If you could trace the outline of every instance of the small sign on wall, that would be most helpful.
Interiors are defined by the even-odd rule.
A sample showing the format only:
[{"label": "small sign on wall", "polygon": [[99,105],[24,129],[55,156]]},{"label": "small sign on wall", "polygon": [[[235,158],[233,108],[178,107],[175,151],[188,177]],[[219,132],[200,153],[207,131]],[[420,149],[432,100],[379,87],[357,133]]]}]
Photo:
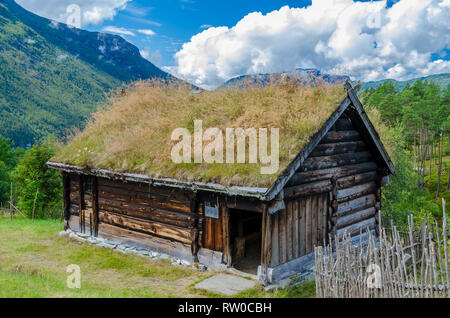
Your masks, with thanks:
[{"label": "small sign on wall", "polygon": [[219,208],[217,204],[217,206],[213,206],[209,204],[211,203],[205,202],[205,216],[208,217],[216,219],[220,218],[219,217]]}]

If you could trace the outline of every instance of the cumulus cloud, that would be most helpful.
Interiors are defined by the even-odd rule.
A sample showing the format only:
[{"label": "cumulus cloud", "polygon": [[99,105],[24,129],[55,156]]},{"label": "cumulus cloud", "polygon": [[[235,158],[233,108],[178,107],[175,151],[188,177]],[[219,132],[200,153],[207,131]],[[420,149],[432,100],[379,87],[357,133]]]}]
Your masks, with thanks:
[{"label": "cumulus cloud", "polygon": [[[439,72],[450,72],[450,65],[446,52],[450,47],[450,0],[400,0],[388,8],[385,1],[359,2],[351,0],[312,0],[312,4],[304,8],[291,8],[286,6],[265,15],[255,12],[249,14],[231,28],[225,27],[211,27],[192,37],[175,56],[176,66],[170,69],[177,75],[205,88],[214,88],[232,77],[244,74],[286,71],[295,68],[316,68],[334,74],[347,74],[356,79],[371,80],[386,78],[404,79]],[[441,54],[441,59],[433,60],[436,54]]]},{"label": "cumulus cloud", "polygon": [[17,3],[26,9],[41,16],[64,23],[69,24],[68,20],[73,12],[73,9],[67,10],[71,5],[75,5],[80,8],[81,18],[81,27],[90,24],[99,24],[106,20],[112,20],[119,10],[125,9],[127,3],[132,0],[44,0],[16,0]]}]

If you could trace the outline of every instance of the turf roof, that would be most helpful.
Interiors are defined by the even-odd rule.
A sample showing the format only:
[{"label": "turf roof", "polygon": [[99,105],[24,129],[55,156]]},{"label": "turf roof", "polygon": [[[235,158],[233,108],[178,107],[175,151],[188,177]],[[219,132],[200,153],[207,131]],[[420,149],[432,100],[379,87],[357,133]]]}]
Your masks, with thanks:
[{"label": "turf roof", "polygon": [[[88,168],[106,169],[121,172],[145,174],[153,178],[172,178],[184,181],[206,182],[234,186],[269,187],[308,142],[313,135],[319,131],[325,122],[346,97],[346,92],[342,84],[335,85],[323,83],[314,87],[292,83],[270,84],[264,87],[249,87],[241,89],[229,89],[193,94],[188,86],[167,85],[159,82],[137,82],[124,94],[117,94],[110,98],[108,105],[94,115],[83,131],[75,135],[69,143],[60,149],[52,161]],[[176,142],[171,140],[172,131],[177,128],[186,128],[193,133],[194,120],[203,120],[203,130],[212,127],[217,127],[225,133],[225,128],[280,128],[280,167],[276,173],[268,175],[261,174],[260,168],[265,165],[260,163],[230,164],[225,163],[179,164],[172,162],[171,151]]]}]

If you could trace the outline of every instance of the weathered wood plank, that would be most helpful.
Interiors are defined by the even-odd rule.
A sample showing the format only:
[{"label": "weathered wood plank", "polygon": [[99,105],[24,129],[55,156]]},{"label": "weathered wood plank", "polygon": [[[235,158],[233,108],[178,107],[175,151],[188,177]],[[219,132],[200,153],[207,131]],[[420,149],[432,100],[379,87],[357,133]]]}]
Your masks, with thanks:
[{"label": "weathered wood plank", "polygon": [[106,187],[114,188],[118,190],[126,190],[130,191],[134,193],[139,192],[146,194],[150,194],[155,197],[157,196],[173,200],[182,201],[190,201],[191,197],[190,193],[186,191],[180,191],[180,189],[174,188],[155,187],[148,184],[142,183],[137,183],[116,181],[104,178],[99,178],[98,183],[99,187],[103,186]]},{"label": "weathered wood plank", "polygon": [[357,152],[361,152],[367,150],[366,144],[362,141],[353,141],[349,142],[344,142],[325,144],[319,144],[311,154],[310,157],[317,157],[334,155],[346,153]]},{"label": "weathered wood plank", "polygon": [[329,156],[309,158],[306,160],[300,169],[302,171],[318,170],[331,168],[362,163],[370,161],[372,159],[372,155],[368,152],[357,152],[353,153],[347,153]]},{"label": "weathered wood plank", "polygon": [[98,187],[99,194],[99,198],[104,198],[113,200],[117,201],[128,202],[142,205],[149,206],[166,210],[171,210],[180,212],[191,213],[190,205],[190,201],[182,201],[174,200],[149,193],[137,192],[130,191],[125,189],[117,189],[109,187],[102,186]]},{"label": "weathered wood plank", "polygon": [[[265,254],[263,258],[264,260],[264,266],[270,266],[272,258],[272,244],[273,240],[272,235],[272,215],[268,214],[267,206],[266,205],[263,209],[263,224],[266,224],[265,228],[263,228],[263,232],[262,239],[262,253],[261,253],[263,256],[263,250]],[[266,215],[265,217],[264,219],[264,215]]]},{"label": "weathered wood plank", "polygon": [[341,202],[353,200],[359,197],[374,193],[376,190],[376,183],[374,182],[364,184],[355,186],[350,188],[339,190],[338,189],[337,198],[338,202],[341,203]]},{"label": "weathered wood plank", "polygon": [[350,119],[341,117],[341,118],[337,120],[335,124],[337,132],[338,131],[353,130],[355,129]]},{"label": "weathered wood plank", "polygon": [[338,229],[360,222],[373,217],[375,216],[377,212],[375,208],[371,207],[372,208],[367,209],[345,216],[336,218],[335,224],[335,228]]},{"label": "weathered wood plank", "polygon": [[[66,221],[70,219],[71,212],[70,211],[70,207],[71,203],[70,194],[71,189],[70,188],[70,176],[67,172],[63,172],[63,198],[64,218]],[[67,225],[64,226],[67,227]]]},{"label": "weathered wood plank", "polygon": [[214,231],[213,235],[215,236],[214,240],[215,242],[215,246],[214,250],[217,251],[223,252],[224,245],[223,247],[224,239],[223,235],[222,222],[223,212],[221,208],[219,206],[219,218],[213,220],[214,226]]},{"label": "weathered wood plank", "polygon": [[294,201],[290,204],[292,204],[293,216],[292,224],[293,230],[293,239],[292,237],[293,243],[293,258],[298,258],[299,256],[299,203],[298,201]]},{"label": "weathered wood plank", "polygon": [[192,242],[191,235],[191,230],[184,228],[174,226],[150,221],[145,221],[141,219],[125,216],[110,212],[106,212],[101,210],[99,212],[99,218],[100,222],[101,222],[131,230],[138,231],[171,239],[184,243],[189,244]]},{"label": "weathered wood plank", "polygon": [[364,163],[333,168],[317,170],[310,171],[304,172],[299,172],[294,175],[288,183],[288,186],[293,186],[295,185],[317,181],[330,179],[334,176],[338,178],[372,171],[376,171],[378,165],[374,162],[368,162]]},{"label": "weathered wood plank", "polygon": [[367,183],[372,181],[376,181],[378,176],[376,171],[371,171],[373,172],[368,172],[360,174],[356,174],[351,176],[340,178],[337,181],[338,189],[341,189],[346,188],[350,186],[355,186],[359,184]]},{"label": "weathered wood plank", "polygon": [[354,130],[349,130],[345,131],[331,131],[327,133],[320,143],[322,144],[329,143],[345,142],[362,140],[361,139],[361,137],[358,131]]},{"label": "weathered wood plank", "polygon": [[279,217],[281,213],[277,213],[272,215],[271,214],[272,220],[272,249],[272,254],[271,267],[276,266],[280,264],[279,243],[278,236],[279,238]]},{"label": "weathered wood plank", "polygon": [[310,253],[312,249],[311,234],[311,228],[312,222],[311,218],[312,214],[311,212],[312,206],[311,197],[309,197],[305,199],[306,206],[306,210],[305,214],[306,218],[306,236],[305,240],[306,250],[306,254]]},{"label": "weathered wood plank", "polygon": [[[284,189],[284,195],[286,199],[289,199],[301,196],[314,195],[332,191],[333,188],[331,179],[327,180],[314,182],[288,187]],[[362,184],[377,180],[377,172],[375,171],[344,177],[337,180],[338,189],[343,189],[360,184]]]},{"label": "weathered wood plank", "polygon": [[215,241],[214,228],[215,230],[214,224],[214,220],[208,217],[205,217],[205,229],[204,242],[205,248],[209,249],[214,250],[215,246]]},{"label": "weathered wood plank", "polygon": [[92,204],[93,218],[93,222],[92,226],[93,228],[94,236],[98,236],[99,216],[98,195],[98,178],[94,176],[93,180],[92,189]]},{"label": "weathered wood plank", "polygon": [[293,225],[292,220],[293,222],[292,202],[291,202],[287,204],[286,208],[287,209],[283,212],[286,213],[286,233],[287,253],[287,259],[290,260],[293,258],[293,243],[292,245],[293,235],[292,231],[293,229]]},{"label": "weathered wood plank", "polygon": [[147,249],[157,252],[169,255],[176,258],[188,261],[192,263],[194,261],[191,252],[190,245],[174,241],[127,229],[122,228],[104,223],[99,223],[99,237],[105,238],[114,241],[134,246],[138,248]]},{"label": "weathered wood plank", "polygon": [[285,211],[280,212],[279,227],[279,235],[280,263],[285,263],[287,260],[287,254],[286,233],[286,215]]},{"label": "weathered wood plank", "polygon": [[323,195],[322,195],[318,197],[317,207],[316,230],[316,246],[321,245],[322,241],[322,225],[323,201]]},{"label": "weathered wood plank", "polygon": [[300,200],[300,210],[301,214],[300,225],[300,244],[301,256],[305,255],[306,253],[306,219],[307,221],[306,214],[306,201],[307,200],[304,199]]},{"label": "weathered wood plank", "polygon": [[371,218],[363,221],[337,230],[332,230],[331,234],[333,238],[337,235],[339,237],[343,235],[346,232],[352,236],[359,234],[361,230],[365,232],[367,228],[371,229],[375,228],[376,224],[375,218],[373,217]]},{"label": "weathered wood plank", "polygon": [[98,201],[99,209],[110,211],[115,213],[138,218],[141,218],[145,220],[150,220],[162,223],[184,227],[189,228],[193,227],[196,219],[194,215],[158,209],[153,208],[134,204],[125,202],[111,200],[100,198]]},{"label": "weathered wood plank", "polygon": [[375,194],[368,194],[370,195],[360,197],[356,199],[350,201],[344,202],[339,204],[338,207],[337,211],[335,212],[335,216],[340,217],[340,216],[344,216],[351,213],[356,212],[362,209],[365,209],[369,207],[375,206],[376,202],[376,199]]},{"label": "weathered wood plank", "polygon": [[223,222],[222,220],[223,243],[224,257],[224,262],[229,266],[231,266],[232,258],[231,248],[230,243],[231,245],[230,239],[231,241],[230,232],[230,213],[228,208],[224,205],[222,207],[223,210],[222,213]]}]

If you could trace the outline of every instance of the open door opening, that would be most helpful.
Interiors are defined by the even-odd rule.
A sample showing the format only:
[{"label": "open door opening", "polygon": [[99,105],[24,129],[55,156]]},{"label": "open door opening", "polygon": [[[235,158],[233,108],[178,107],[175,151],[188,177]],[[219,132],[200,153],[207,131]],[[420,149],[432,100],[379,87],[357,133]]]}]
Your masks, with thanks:
[{"label": "open door opening", "polygon": [[232,256],[232,266],[240,271],[256,275],[258,267],[261,263],[262,215],[261,213],[234,209],[230,209],[230,245]]}]

